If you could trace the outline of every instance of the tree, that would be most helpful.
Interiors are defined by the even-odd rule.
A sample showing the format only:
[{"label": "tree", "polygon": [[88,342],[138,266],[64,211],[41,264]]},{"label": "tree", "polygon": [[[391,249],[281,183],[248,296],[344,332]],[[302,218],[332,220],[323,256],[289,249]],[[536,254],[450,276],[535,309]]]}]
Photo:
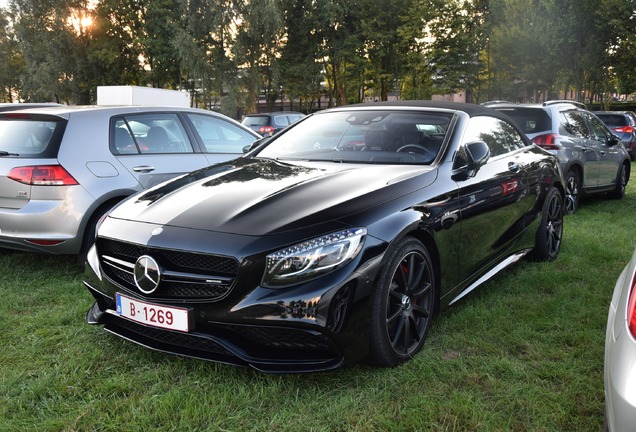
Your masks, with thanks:
[{"label": "tree", "polygon": [[148,67],[147,81],[152,87],[177,89],[181,84],[180,66],[177,55],[177,48],[174,43],[175,37],[182,25],[182,15],[181,0],[142,0],[140,9],[143,28],[139,35],[141,48],[144,62]]},{"label": "tree", "polygon": [[91,91],[94,86],[87,58],[91,36],[87,26],[93,18],[93,11],[88,6],[89,0],[52,0],[45,2],[34,0],[11,0],[11,9],[14,22],[15,33],[19,41],[19,48],[24,57],[25,67],[22,96],[26,100],[40,100],[84,104],[92,102]]},{"label": "tree", "polygon": [[4,9],[0,8],[0,56],[3,60],[0,64],[0,102],[14,102],[14,97],[21,91],[21,78],[24,74],[24,63],[22,55],[18,47],[18,42],[15,37],[12,27],[10,24],[8,13]]},{"label": "tree", "polygon": [[[277,95],[280,84],[279,75],[278,59],[282,36],[284,32],[282,14],[277,0],[251,0],[251,1],[239,4],[240,9],[236,13],[240,18],[237,30],[236,42],[232,51],[236,58],[236,63],[240,66],[241,92],[238,104],[245,107],[247,113],[256,112],[256,104],[259,99],[260,91],[264,89],[268,102],[272,101],[270,95]],[[268,103],[268,109],[272,110],[271,103]]]},{"label": "tree", "polygon": [[308,0],[279,1],[282,9],[285,31],[285,45],[281,47],[280,70],[281,75],[280,86],[281,90],[291,96],[307,100],[320,97],[320,84],[322,80],[321,68],[324,55],[322,49],[322,37],[317,20],[317,14],[320,8],[329,9],[331,5],[331,0],[324,0],[317,9],[315,2]]},{"label": "tree", "polygon": [[137,2],[132,2],[125,0],[101,0],[97,6],[93,25],[91,29],[92,39],[88,57],[96,85],[141,85],[145,83],[141,66],[139,59],[143,52],[140,35],[142,23],[139,19],[141,12],[141,5]]},{"label": "tree", "polygon": [[228,96],[235,95],[238,90],[238,68],[233,58],[229,55],[235,42],[233,36],[238,25],[234,12],[236,6],[234,0],[185,0],[184,26],[176,32],[175,45],[180,65],[188,84],[188,89],[192,91],[198,103],[207,108],[217,109],[231,116],[235,117],[239,108],[235,97]]},{"label": "tree", "polygon": [[385,2],[374,0],[358,0],[360,19],[360,28],[364,42],[365,50],[364,55],[367,60],[367,75],[380,99],[384,101],[388,99],[388,93],[394,89],[404,74],[404,66],[406,62],[407,47],[397,30],[403,22],[403,12],[408,9],[411,0],[396,0],[389,2]]}]

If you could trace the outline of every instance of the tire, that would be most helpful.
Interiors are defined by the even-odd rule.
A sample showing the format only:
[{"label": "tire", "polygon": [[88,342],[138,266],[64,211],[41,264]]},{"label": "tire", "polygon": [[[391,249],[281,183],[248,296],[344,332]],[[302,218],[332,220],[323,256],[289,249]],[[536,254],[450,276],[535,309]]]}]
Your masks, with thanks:
[{"label": "tire", "polygon": [[627,168],[626,164],[623,163],[617,175],[616,184],[614,190],[607,195],[613,199],[621,199],[624,197],[628,180]]},{"label": "tire", "polygon": [[78,260],[82,264],[86,261],[86,257],[88,252],[95,242],[97,223],[118,201],[112,201],[104,204],[95,211],[89,220],[85,229],[81,248],[79,253]]},{"label": "tire", "polygon": [[535,240],[535,246],[532,252],[532,258],[536,261],[552,261],[556,259],[559,253],[563,234],[564,207],[563,199],[559,190],[553,187],[548,190],[543,206],[540,224],[537,230]]},{"label": "tire", "polygon": [[580,181],[578,173],[573,170],[569,170],[565,178],[565,214],[574,214],[578,210],[580,194]]},{"label": "tire", "polygon": [[433,317],[436,292],[435,274],[430,255],[426,247],[415,238],[405,237],[388,251],[388,259],[379,276],[373,296],[371,318],[369,364],[385,367],[394,367],[412,358],[422,348]]}]

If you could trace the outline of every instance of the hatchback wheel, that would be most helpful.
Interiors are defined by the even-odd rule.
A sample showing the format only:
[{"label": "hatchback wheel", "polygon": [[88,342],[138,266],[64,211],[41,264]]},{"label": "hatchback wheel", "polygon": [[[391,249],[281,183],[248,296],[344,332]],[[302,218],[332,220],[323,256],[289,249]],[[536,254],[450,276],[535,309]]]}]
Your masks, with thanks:
[{"label": "hatchback wheel", "polygon": [[566,181],[565,202],[565,214],[573,214],[577,212],[579,201],[579,187],[580,189],[579,177],[576,171],[570,170],[566,176],[565,183]]},{"label": "hatchback wheel", "polygon": [[371,322],[369,362],[379,366],[396,366],[412,357],[421,350],[433,316],[436,290],[434,272],[430,255],[425,246],[416,239],[407,237],[390,250],[388,262],[381,272],[374,295]]},{"label": "hatchback wheel", "polygon": [[532,258],[538,261],[551,261],[556,259],[559,253],[560,249],[563,232],[563,219],[564,215],[563,206],[563,200],[560,191],[554,187],[549,189],[544,202],[540,225],[537,231],[535,241],[535,246],[532,253]]}]

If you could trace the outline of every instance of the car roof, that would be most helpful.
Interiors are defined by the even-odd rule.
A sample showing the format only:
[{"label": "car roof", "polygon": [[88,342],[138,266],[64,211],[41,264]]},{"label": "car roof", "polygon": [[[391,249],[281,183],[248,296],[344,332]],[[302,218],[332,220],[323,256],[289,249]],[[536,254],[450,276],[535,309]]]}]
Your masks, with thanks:
[{"label": "car roof", "polygon": [[407,101],[400,101],[378,102],[358,104],[348,105],[342,107],[329,109],[331,110],[348,109],[372,108],[385,109],[416,108],[436,109],[441,110],[463,112],[471,117],[480,116],[489,116],[506,119],[508,121],[512,121],[507,115],[492,108],[480,105],[468,103],[440,101],[420,100],[409,100]]},{"label": "car roof", "polygon": [[0,103],[0,112],[5,112],[9,111],[22,110],[41,107],[54,107],[65,106],[60,104],[54,103]]},{"label": "car roof", "polygon": [[300,112],[290,111],[275,111],[273,112],[269,112],[255,113],[247,114],[246,117],[262,116],[269,115],[286,115],[290,114],[297,115],[301,115],[305,116],[305,114]]},{"label": "car roof", "polygon": [[[109,115],[129,113],[142,113],[151,111],[156,112],[175,112],[173,111],[201,113],[222,116],[221,114],[211,111],[193,108],[173,106],[157,106],[135,105],[115,105],[111,106],[101,105],[74,105],[70,106],[60,105],[54,105],[20,110],[20,114],[41,114],[56,115],[62,117],[68,117],[71,113],[86,112],[104,112]],[[0,115],[8,113],[0,112]]]},{"label": "car roof", "polygon": [[571,109],[581,109],[588,110],[587,106],[583,103],[575,101],[567,100],[550,100],[542,103],[516,103],[501,101],[496,101],[486,102],[482,103],[482,106],[491,107],[496,109],[499,108],[513,108],[517,107],[539,109],[544,109],[549,107],[556,106],[560,107],[564,106]]},{"label": "car roof", "polygon": [[613,114],[622,115],[634,115],[634,112],[628,111],[593,111],[594,114],[604,114],[615,115]]}]

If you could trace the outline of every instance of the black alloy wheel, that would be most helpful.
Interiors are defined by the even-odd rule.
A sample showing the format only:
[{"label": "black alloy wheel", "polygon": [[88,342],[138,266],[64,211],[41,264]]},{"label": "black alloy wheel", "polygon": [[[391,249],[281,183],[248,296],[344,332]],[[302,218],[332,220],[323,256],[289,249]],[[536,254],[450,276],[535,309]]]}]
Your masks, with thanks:
[{"label": "black alloy wheel", "polygon": [[406,237],[389,251],[389,260],[380,275],[374,296],[371,320],[371,347],[369,362],[379,366],[396,366],[412,357],[421,350],[433,316],[436,290],[433,265],[428,251],[422,243],[412,237]]},{"label": "black alloy wheel", "polygon": [[552,186],[548,191],[544,202],[540,225],[537,231],[535,241],[535,248],[533,249],[532,256],[536,261],[551,261],[556,259],[559,253],[563,234],[563,221],[564,215],[563,200],[560,191]]},{"label": "black alloy wheel", "polygon": [[579,190],[580,186],[579,179],[577,172],[571,170],[567,173],[565,181],[566,185],[565,196],[565,214],[573,214],[577,212],[579,201],[579,197],[580,193]]}]

